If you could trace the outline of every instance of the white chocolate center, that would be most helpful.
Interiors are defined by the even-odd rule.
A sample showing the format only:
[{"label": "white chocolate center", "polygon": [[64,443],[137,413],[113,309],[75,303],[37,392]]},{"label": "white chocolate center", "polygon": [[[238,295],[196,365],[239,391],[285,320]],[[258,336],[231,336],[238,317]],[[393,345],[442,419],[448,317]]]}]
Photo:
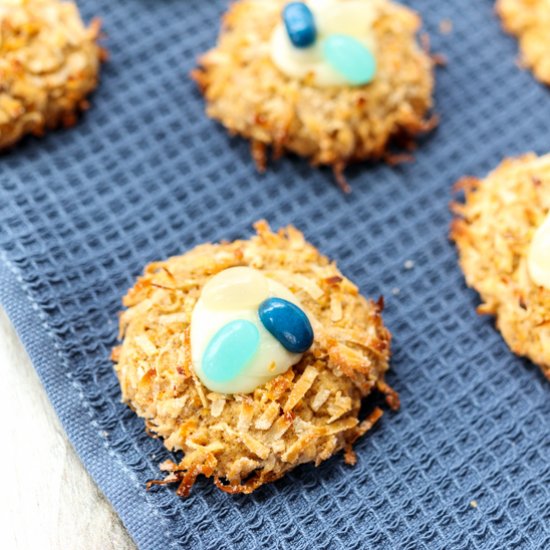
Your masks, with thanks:
[{"label": "white chocolate center", "polygon": [[296,48],[289,39],[285,26],[282,20],[274,30],[271,42],[271,56],[274,63],[283,73],[290,77],[299,78],[311,77],[313,83],[320,87],[337,86],[350,86],[350,83],[325,60],[322,51],[322,43],[324,38],[331,34],[344,34],[357,39],[375,54],[376,46],[372,31],[373,24],[379,12],[380,0],[310,0],[306,2],[314,15],[317,31],[317,40],[312,46],[305,48]]},{"label": "white chocolate center", "polygon": [[[249,393],[278,375],[283,373],[300,361],[302,354],[291,353],[280,344],[263,325],[258,315],[258,306],[268,297],[279,297],[300,306],[295,296],[283,285],[266,277],[259,271],[246,267],[237,267],[224,270],[213,277],[204,287],[200,297],[193,310],[191,322],[191,352],[193,369],[203,384],[212,391],[228,394],[239,393]],[[226,382],[218,382],[208,379],[203,372],[202,365],[203,355],[212,338],[222,327],[234,320],[247,320],[256,325],[260,335],[260,344],[257,352],[244,371],[238,377]]]},{"label": "white chocolate center", "polygon": [[550,290],[550,212],[543,223],[536,231],[530,246],[528,254],[527,263],[530,277],[536,284]]}]

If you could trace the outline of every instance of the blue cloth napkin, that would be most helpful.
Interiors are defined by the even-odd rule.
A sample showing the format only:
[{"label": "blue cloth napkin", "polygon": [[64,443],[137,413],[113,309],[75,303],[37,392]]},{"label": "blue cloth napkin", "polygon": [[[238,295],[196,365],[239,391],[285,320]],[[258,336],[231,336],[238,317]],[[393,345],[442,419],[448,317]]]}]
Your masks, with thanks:
[{"label": "blue cloth napkin", "polygon": [[[502,33],[489,0],[410,0],[423,15],[435,51],[447,56],[448,66],[437,71],[436,101],[442,124],[418,149],[414,163],[395,168],[361,165],[348,170],[353,193],[347,197],[336,188],[329,170],[310,168],[305,161],[291,157],[274,164],[264,176],[257,175],[245,141],[232,137],[203,114],[203,101],[188,76],[197,55],[214,43],[225,2],[197,0],[92,0],[80,2],[86,19],[101,15],[112,59],[103,68],[101,85],[92,98],[93,107],[74,128],[26,140],[0,159],[0,298],[25,345],[58,414],[83,463],[119,513],[134,540],[141,549],[192,548],[404,548],[550,548],[550,387],[535,366],[512,355],[489,319],[475,314],[478,297],[465,287],[453,247],[447,240],[452,183],[465,174],[483,175],[504,157],[529,151],[546,152],[550,146],[550,91],[516,66],[517,43]],[[160,442],[146,436],[143,423],[122,402],[109,355],[116,338],[120,298],[147,262],[185,251],[200,242],[249,236],[253,221],[264,217],[275,227],[292,222],[370,296],[386,295],[385,319],[394,336],[390,382],[401,395],[402,411],[386,414],[376,428],[357,443],[358,465],[348,468],[338,456],[316,468],[307,465],[249,496],[229,496],[200,479],[188,500],[179,499],[171,487],[145,491],[145,481],[159,477],[158,463],[169,456]],[[451,19],[452,34],[439,34],[439,23]]]}]

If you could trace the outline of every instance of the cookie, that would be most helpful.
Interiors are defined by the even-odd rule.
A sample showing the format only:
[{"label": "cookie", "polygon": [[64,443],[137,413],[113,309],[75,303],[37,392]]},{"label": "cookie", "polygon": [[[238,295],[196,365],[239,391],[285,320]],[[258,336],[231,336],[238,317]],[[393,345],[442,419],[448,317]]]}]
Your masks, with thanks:
[{"label": "cookie", "polygon": [[546,84],[550,85],[550,0],[498,0],[496,4],[497,12],[501,18],[505,30],[518,38],[520,47],[522,64],[532,70],[536,78]]},{"label": "cookie", "polygon": [[185,254],[150,264],[122,301],[127,308],[120,317],[121,345],[112,351],[124,401],[145,420],[148,431],[162,438],[170,451],[183,451],[182,459],[161,464],[168,477],[150,484],[179,483],[178,494],[187,496],[198,475],[210,476],[219,488],[229,493],[246,493],[279,478],[299,464],[311,462],[318,464],[344,449],[346,463],[356,463],[352,444],[380,418],[382,410],[373,404],[365,417],[360,411],[363,397],[383,395],[391,408],[399,408],[398,396],[384,381],[390,355],[390,334],[381,320],[382,301],[374,302],[363,299],[355,285],[341,274],[335,264],[323,256],[292,226],[274,234],[265,222],[256,223],[257,234],[248,240],[201,245]]},{"label": "cookie", "polygon": [[313,165],[331,165],[340,183],[344,183],[342,172],[348,163],[370,159],[394,161],[398,158],[391,151],[391,145],[412,146],[415,136],[432,128],[436,120],[428,115],[432,106],[434,59],[418,44],[416,36],[421,24],[419,15],[408,8],[387,0],[311,0],[306,3],[281,0],[239,0],[233,4],[223,19],[223,27],[216,47],[201,57],[199,68],[192,73],[205,96],[207,114],[222,123],[231,134],[237,134],[250,140],[253,155],[261,171],[265,168],[267,149],[272,149],[275,157],[290,152],[310,159]]},{"label": "cookie", "polygon": [[452,223],[451,236],[458,248],[460,262],[468,284],[480,293],[483,303],[478,309],[480,313],[494,315],[498,329],[514,353],[527,357],[540,366],[546,377],[550,378],[550,155],[538,157],[532,153],[518,158],[506,160],[483,180],[468,177],[457,184],[465,193],[465,203],[454,203],[453,209],[458,216]]},{"label": "cookie", "polygon": [[97,86],[100,61],[105,54],[97,43],[99,31],[99,20],[94,21],[88,28],[83,26],[76,4],[55,0],[0,0],[0,26],[2,35],[0,41],[0,74],[2,78],[0,93],[0,150],[10,147],[27,134],[40,135],[47,129],[74,124],[78,112],[88,107],[87,96]]}]

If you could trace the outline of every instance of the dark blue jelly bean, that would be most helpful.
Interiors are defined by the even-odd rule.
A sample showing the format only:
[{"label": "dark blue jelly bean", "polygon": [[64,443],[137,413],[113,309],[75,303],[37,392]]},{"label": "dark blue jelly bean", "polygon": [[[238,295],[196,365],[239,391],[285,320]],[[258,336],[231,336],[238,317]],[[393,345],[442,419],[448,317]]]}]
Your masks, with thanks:
[{"label": "dark blue jelly bean", "polygon": [[259,309],[259,316],[263,325],[281,344],[287,350],[294,353],[302,353],[306,351],[311,347],[314,337],[313,330],[309,320],[304,311],[294,304],[286,300],[279,298],[269,298],[260,304]]},{"label": "dark blue jelly bean", "polygon": [[315,43],[317,33],[313,14],[308,6],[302,2],[290,2],[285,7],[283,11],[283,20],[290,40],[296,48],[306,48]]}]

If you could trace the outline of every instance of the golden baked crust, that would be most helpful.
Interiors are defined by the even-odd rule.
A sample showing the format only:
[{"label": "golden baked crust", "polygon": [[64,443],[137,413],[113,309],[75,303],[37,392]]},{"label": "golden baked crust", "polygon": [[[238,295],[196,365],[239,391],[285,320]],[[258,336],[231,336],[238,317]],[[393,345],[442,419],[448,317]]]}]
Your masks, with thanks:
[{"label": "golden baked crust", "polygon": [[99,21],[94,21],[89,28],[84,28],[76,4],[55,0],[0,0],[0,150],[11,146],[27,134],[41,135],[46,128],[53,128],[60,125],[73,125],[77,112],[87,107],[86,96],[97,86],[100,61],[103,52],[96,42],[99,32]]},{"label": "golden baked crust", "polygon": [[382,13],[375,23],[374,32],[379,45],[378,71],[374,81],[367,86],[319,88],[283,74],[271,61],[269,47],[272,32],[280,20],[282,9],[288,0],[239,0],[233,4],[223,19],[223,27],[217,46],[200,58],[200,68],[192,73],[205,95],[208,116],[220,121],[233,134],[239,134],[251,140],[253,155],[260,169],[265,166],[266,146],[271,146],[276,157],[287,151],[309,158],[316,165],[332,165],[338,174],[351,161],[386,159],[394,158],[388,151],[390,143],[411,144],[416,135],[433,127],[435,119],[427,120],[426,116],[432,105],[433,73],[433,59],[417,44],[416,35],[421,23],[420,17],[409,8],[384,0],[382,4]]},{"label": "golden baked crust", "polygon": [[[275,480],[299,464],[309,462],[317,464],[344,448],[347,463],[355,463],[351,444],[367,431],[383,412],[376,407],[363,422],[359,418],[361,399],[369,394],[382,393],[393,408],[399,408],[398,396],[383,382],[390,354],[390,335],[380,319],[382,304],[366,301],[356,288],[292,226],[273,234],[265,222],[257,222],[258,234],[250,239],[226,243],[201,245],[181,256],[150,264],[122,301],[128,309],[120,317],[121,345],[112,352],[124,400],[146,421],[147,429],[163,438],[167,449],[184,451],[184,456],[179,465],[170,461],[160,466],[170,474],[162,483],[179,482],[178,494],[187,495],[198,474],[212,477],[219,488],[228,492],[250,492],[264,483]],[[296,294],[311,319],[315,334],[314,344],[298,364],[249,395],[224,395],[211,392],[201,384],[190,366],[189,327],[192,310],[206,281],[217,272],[236,265],[251,266],[283,284]]]},{"label": "golden baked crust", "polygon": [[532,70],[537,79],[549,85],[550,83],[550,0],[498,0],[496,6],[497,12],[500,16],[505,30],[518,37],[522,58],[522,63]]},{"label": "golden baked crust", "polygon": [[457,184],[466,192],[465,204],[453,204],[453,209],[459,217],[452,222],[451,237],[457,244],[461,264],[467,283],[480,293],[483,303],[478,309],[480,313],[495,315],[496,323],[504,338],[514,353],[528,357],[540,366],[546,377],[550,378],[550,291],[534,283],[530,278],[527,267],[527,255],[531,241],[536,230],[543,222],[550,209],[550,154],[539,158],[532,153],[518,158],[506,160],[483,180],[468,177]]}]

